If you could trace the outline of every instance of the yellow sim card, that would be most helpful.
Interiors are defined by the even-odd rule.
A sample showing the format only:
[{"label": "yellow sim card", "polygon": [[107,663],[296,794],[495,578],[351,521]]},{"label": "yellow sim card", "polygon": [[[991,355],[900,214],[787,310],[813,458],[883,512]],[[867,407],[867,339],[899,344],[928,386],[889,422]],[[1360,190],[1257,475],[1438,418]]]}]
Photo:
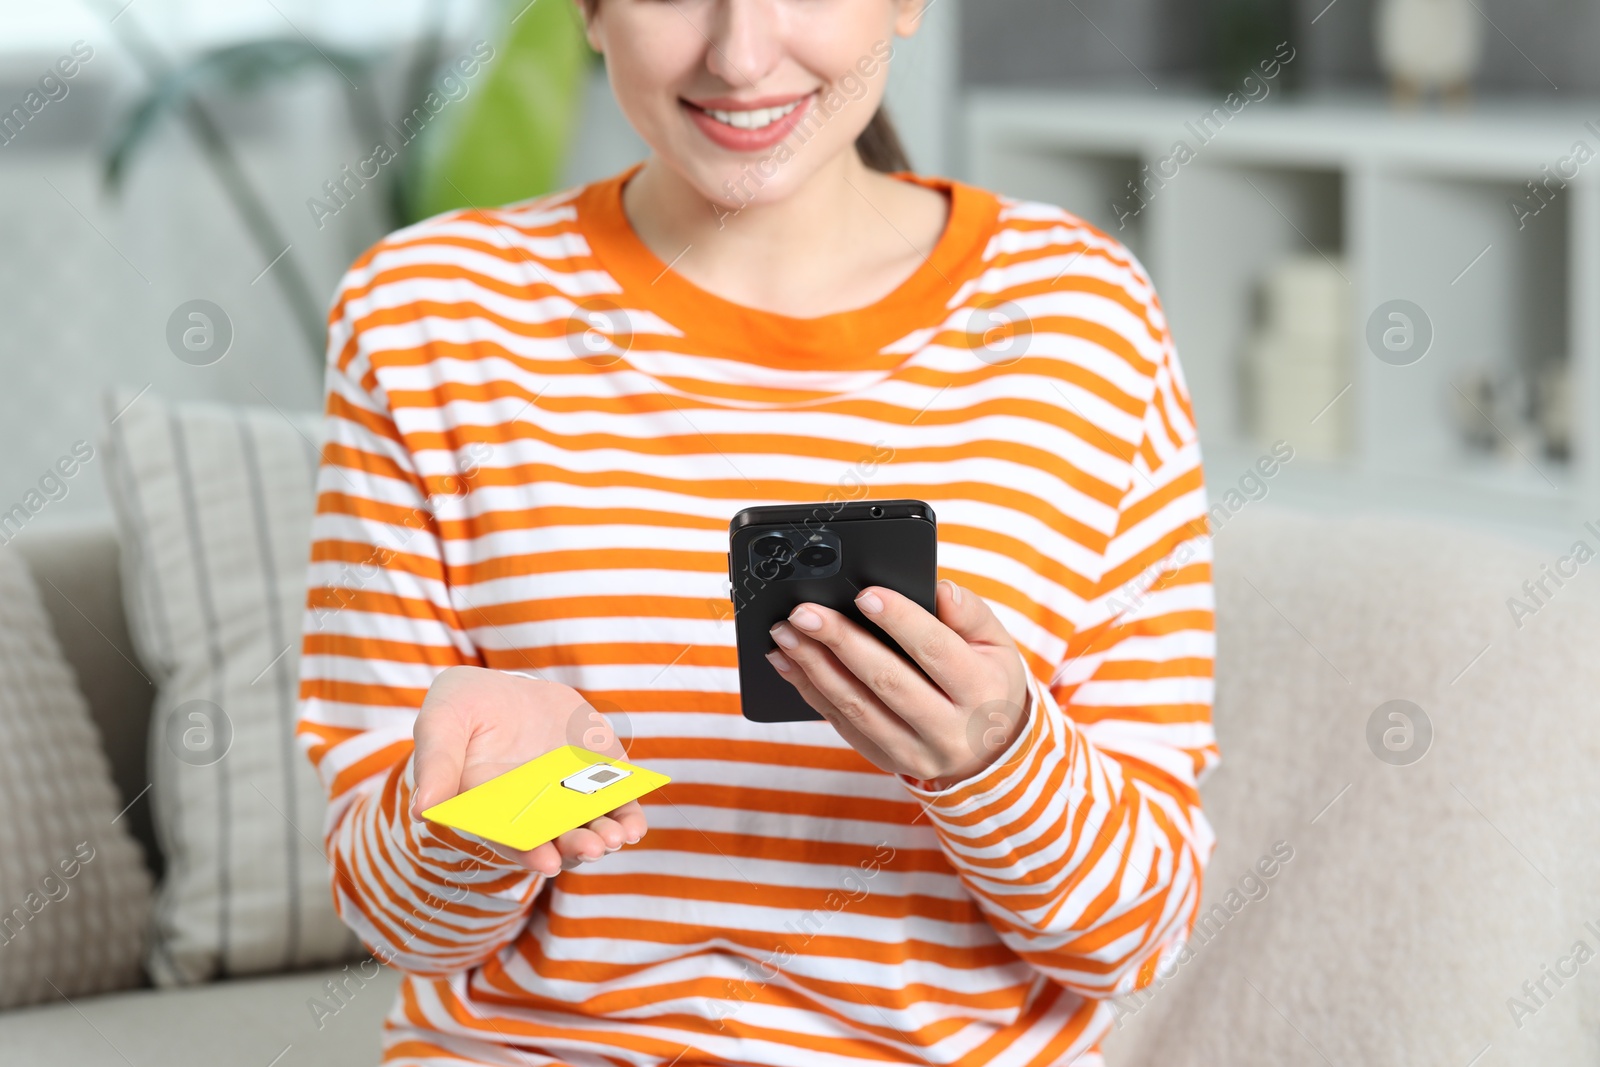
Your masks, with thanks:
[{"label": "yellow sim card", "polygon": [[424,818],[524,851],[586,824],[670,782],[669,776],[577,747],[565,745],[421,812]]}]

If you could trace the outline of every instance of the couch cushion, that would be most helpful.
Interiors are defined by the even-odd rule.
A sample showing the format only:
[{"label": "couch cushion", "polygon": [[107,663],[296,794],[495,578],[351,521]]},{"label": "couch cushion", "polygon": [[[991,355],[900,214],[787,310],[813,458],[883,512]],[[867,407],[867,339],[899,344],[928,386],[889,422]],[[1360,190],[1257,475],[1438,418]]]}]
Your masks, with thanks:
[{"label": "couch cushion", "polygon": [[107,433],[105,470],[118,521],[129,622],[139,660],[159,688],[148,734],[153,811],[165,861],[147,967],[158,985],[186,984],[218,977],[273,972],[351,959],[361,947],[333,910],[328,866],[320,848],[327,799],[294,739],[298,664],[316,470],[318,418],[259,408],[167,404],[152,393],[132,404],[111,402],[107,411],[121,411]]},{"label": "couch cushion", "polygon": [[136,986],[141,980],[139,963],[150,896],[150,879],[138,847],[119,820],[121,807],[96,730],[52,632],[27,565],[15,551],[0,551],[0,1008],[34,1003],[63,994],[71,996]]},{"label": "couch cushion", "polygon": [[120,821],[144,847],[148,866],[158,878],[162,870],[146,791],[150,784],[145,754],[154,685],[137,665],[122,602],[116,529],[108,517],[90,522],[53,525],[44,530],[32,525],[12,543],[29,565],[60,648],[81,689],[111,765],[112,776],[127,812]]},{"label": "couch cushion", "polygon": [[[1219,841],[1206,882],[1202,913],[1209,917],[1175,970],[1126,1002],[1107,1047],[1108,1063],[1256,1067],[1285,1064],[1535,1065],[1600,1063],[1600,792],[1600,718],[1594,703],[1600,688],[1600,594],[1591,563],[1560,588],[1548,580],[1536,614],[1515,619],[1507,603],[1558,558],[1438,525],[1294,516],[1259,509],[1232,519],[1215,542],[1219,648],[1215,721],[1223,760],[1203,792]],[[1575,528],[1594,553],[1600,536]]]},{"label": "couch cushion", "polygon": [[395,1000],[399,976],[368,961],[367,965],[254,979],[224,981],[188,989],[148,990],[88,998],[0,1014],[0,1060],[20,1064],[71,1064],[75,1067],[126,1067],[130,1064],[170,1067],[214,1067],[219,1064],[283,1067],[356,1067],[379,1062],[381,1020]]}]

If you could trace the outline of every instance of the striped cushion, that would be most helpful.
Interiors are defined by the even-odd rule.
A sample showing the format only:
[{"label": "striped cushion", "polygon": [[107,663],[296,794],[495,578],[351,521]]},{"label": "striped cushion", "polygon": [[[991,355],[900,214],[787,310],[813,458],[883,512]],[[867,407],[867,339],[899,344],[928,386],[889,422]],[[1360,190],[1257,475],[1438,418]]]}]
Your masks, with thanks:
[{"label": "striped cushion", "polygon": [[27,565],[14,549],[0,553],[0,1009],[139,985],[142,933],[150,901],[150,879],[137,846],[120,819],[120,803],[88,709],[58,646]]},{"label": "striped cushion", "polygon": [[350,958],[360,946],[332,910],[327,863],[319,847],[326,800],[294,742],[299,644],[319,433],[316,416],[196,404],[169,405],[151,394],[108,401],[107,471],[121,533],[130,628],[140,659],[159,688],[149,738],[153,809],[166,864],[146,965],[159,985],[183,985],[233,975],[278,971]]}]

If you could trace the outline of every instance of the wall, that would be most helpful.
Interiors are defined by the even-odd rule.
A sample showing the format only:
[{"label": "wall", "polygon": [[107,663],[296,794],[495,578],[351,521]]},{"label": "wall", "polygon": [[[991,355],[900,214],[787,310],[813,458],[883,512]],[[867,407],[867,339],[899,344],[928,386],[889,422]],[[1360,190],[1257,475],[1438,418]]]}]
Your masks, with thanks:
[{"label": "wall", "polygon": [[[101,182],[102,151],[109,119],[126,105],[127,76],[110,41],[95,39],[96,54],[62,102],[49,104],[0,154],[0,454],[0,512],[19,502],[49,466],[79,439],[94,442],[103,431],[112,394],[149,391],[174,399],[205,399],[302,409],[317,407],[321,388],[321,357],[295,328],[286,303],[267,269],[274,256],[254,245],[188,135],[166,127],[134,162],[124,193],[113,197]],[[355,209],[317,229],[304,203],[350,159],[337,89],[314,77],[299,89],[282,91],[271,107],[219,110],[251,181],[262,191],[323,307],[341,271],[379,231]],[[233,325],[233,345],[217,363],[202,367],[180,360],[167,344],[167,322],[179,305],[197,298],[220,305]],[[34,520],[47,521],[104,511],[103,470],[95,462]],[[43,69],[55,56],[8,59],[7,71]],[[0,100],[21,99],[16,77],[0,77]]]},{"label": "wall", "polygon": [[[78,440],[96,442],[106,426],[112,396],[153,395],[306,410],[321,406],[322,355],[296,326],[274,276],[286,261],[256,246],[189,134],[170,120],[134,161],[122,194],[111,195],[101,179],[108,134],[149,84],[98,11],[79,0],[0,0],[0,111],[9,111],[76,40],[94,50],[62,99],[50,103],[0,150],[0,514],[19,502]],[[375,197],[360,198],[319,227],[306,205],[339,170],[359,158],[342,72],[318,66],[250,102],[208,101],[301,267],[320,312],[344,268],[387,228]],[[423,0],[281,0],[276,6],[192,0],[146,0],[128,12],[168,56],[253,36],[309,36],[368,54],[378,64],[374,82],[362,86],[389,114],[400,111],[399,74],[410,53],[409,35],[424,25]],[[167,323],[180,304],[197,298],[212,301],[224,310],[234,330],[233,346],[212,366],[196,366],[179,359],[167,344]],[[102,515],[107,509],[103,464],[95,460],[30,522],[30,529]],[[452,30],[465,42],[483,34],[472,22],[475,0],[452,2]]]}]

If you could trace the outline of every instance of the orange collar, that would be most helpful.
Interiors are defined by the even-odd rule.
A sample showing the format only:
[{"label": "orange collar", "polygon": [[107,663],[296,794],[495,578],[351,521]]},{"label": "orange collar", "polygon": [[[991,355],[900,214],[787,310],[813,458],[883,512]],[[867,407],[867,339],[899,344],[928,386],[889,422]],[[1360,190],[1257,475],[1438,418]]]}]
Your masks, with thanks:
[{"label": "orange collar", "polygon": [[797,318],[735,304],[698,287],[668,267],[637,236],[623,210],[622,190],[643,164],[637,164],[626,171],[586,187],[575,200],[577,221],[595,257],[620,285],[628,305],[647,309],[682,332],[694,352],[784,369],[889,370],[903,362],[907,353],[883,353],[885,347],[915,331],[939,326],[962,285],[979,271],[988,241],[997,228],[1000,206],[994,194],[953,180],[899,173],[893,176],[945,193],[952,202],[945,230],[926,261],[894,291],[872,305],[813,318]]}]

